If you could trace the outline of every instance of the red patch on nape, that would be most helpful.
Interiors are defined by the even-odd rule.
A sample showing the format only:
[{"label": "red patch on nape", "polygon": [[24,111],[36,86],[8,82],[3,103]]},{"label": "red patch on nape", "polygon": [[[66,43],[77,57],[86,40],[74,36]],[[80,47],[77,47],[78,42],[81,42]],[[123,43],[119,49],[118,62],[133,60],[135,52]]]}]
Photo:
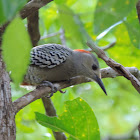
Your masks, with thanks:
[{"label": "red patch on nape", "polygon": [[84,53],[91,53],[91,52],[84,50],[80,49],[76,49],[73,51],[76,51]]},{"label": "red patch on nape", "polygon": [[23,86],[31,86],[31,84],[24,82],[20,84]]}]

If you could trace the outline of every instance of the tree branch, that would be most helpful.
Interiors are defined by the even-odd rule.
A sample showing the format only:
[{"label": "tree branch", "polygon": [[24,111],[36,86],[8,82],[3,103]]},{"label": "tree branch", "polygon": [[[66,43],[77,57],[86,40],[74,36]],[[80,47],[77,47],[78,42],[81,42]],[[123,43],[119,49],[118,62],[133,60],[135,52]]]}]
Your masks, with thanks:
[{"label": "tree branch", "polygon": [[48,95],[50,91],[51,93],[51,89],[48,87],[40,87],[42,88],[38,88],[34,90],[19,98],[15,101],[13,103],[14,108],[15,112],[16,113],[26,106],[27,105],[36,100],[41,98],[42,96],[46,96],[44,95],[47,90],[48,93]]},{"label": "tree branch", "polygon": [[[40,98],[45,95],[47,96],[51,91],[52,90],[48,87],[41,87],[39,88],[38,88],[21,97],[15,101],[13,103],[15,110],[16,113],[21,109],[32,102]],[[61,82],[57,83],[54,83],[54,86],[56,86],[58,90],[75,85],[83,83],[90,82],[90,80],[82,76],[78,76],[80,77],[75,77],[71,79],[68,81]],[[121,76],[122,75],[110,68],[103,68],[105,69],[101,69],[101,74],[102,78],[105,78],[109,77],[113,78],[117,76]],[[131,68],[127,67],[126,69],[130,72],[132,72],[135,76],[140,78],[140,72],[137,68],[133,67]]]},{"label": "tree branch", "polygon": [[32,42],[33,46],[37,46],[37,44],[40,38],[39,26],[39,22],[38,11],[33,12],[30,16],[27,17],[28,26],[26,27],[28,27],[28,31]]},{"label": "tree branch", "polygon": [[20,12],[20,14],[23,19],[27,17],[32,13],[36,11],[50,2],[54,0],[32,0],[28,2]]},{"label": "tree branch", "polygon": [[[118,76],[123,76],[111,68],[109,67],[107,68],[105,68],[101,69],[101,77],[104,78],[114,78]],[[135,76],[140,82],[140,71],[135,67],[125,67],[125,69]]]},{"label": "tree branch", "polygon": [[[40,87],[36,89],[17,99],[17,100],[13,102],[13,107],[14,105],[15,111],[16,113],[24,107],[34,101],[38,99],[39,99],[44,96],[48,96],[51,91],[51,88],[49,87]],[[74,85],[76,85],[82,83],[87,82],[90,80],[83,78],[85,77],[76,77],[74,78],[73,78],[68,81],[58,83],[54,83],[54,86],[57,87],[58,90]]]},{"label": "tree branch", "polygon": [[87,45],[98,55],[98,57],[104,60],[108,66],[109,66],[121,75],[125,77],[126,78],[131,81],[132,84],[139,93],[140,93],[140,81],[133,75],[128,71],[125,69],[125,67],[118,63],[113,60],[107,56],[106,56],[105,52],[96,45],[93,41],[89,41],[88,43],[87,41]]}]

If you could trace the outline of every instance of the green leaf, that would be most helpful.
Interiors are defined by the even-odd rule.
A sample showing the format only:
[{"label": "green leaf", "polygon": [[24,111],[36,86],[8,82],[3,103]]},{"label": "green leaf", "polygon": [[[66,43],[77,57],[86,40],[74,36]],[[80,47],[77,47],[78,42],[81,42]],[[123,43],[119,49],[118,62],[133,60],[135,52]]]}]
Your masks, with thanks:
[{"label": "green leaf", "polygon": [[70,8],[65,5],[58,5],[59,15],[60,15],[59,17],[61,24],[62,24],[67,36],[70,38],[71,38],[71,42],[73,45],[74,46],[80,46],[84,45],[81,43],[84,43],[84,39],[82,34],[79,28],[79,25],[76,23],[77,17],[76,13],[75,15],[74,13]]},{"label": "green leaf", "polygon": [[64,4],[66,1],[67,0],[54,0],[56,4]]},{"label": "green leaf", "polygon": [[137,0],[98,0],[98,1],[95,13],[94,20],[94,33],[97,34],[101,33],[102,32],[106,29],[108,28],[117,22],[122,20],[130,13],[133,8],[134,10]]},{"label": "green leaf", "polygon": [[0,24],[2,24],[7,21],[12,19],[15,14],[21,9],[26,2],[26,0],[0,0]]},{"label": "green leaf", "polygon": [[8,71],[11,71],[11,77],[13,81],[17,86],[23,79],[23,77],[26,72],[29,62],[30,55],[30,51],[32,47],[31,42],[29,36],[21,19],[19,18],[17,18],[13,20],[6,29],[6,30],[3,36],[2,49],[3,50],[2,52],[3,58],[6,64],[6,67]]},{"label": "green leaf", "polygon": [[136,10],[135,8],[129,15],[127,18],[128,19],[124,22],[128,30],[129,36],[131,41],[134,46],[140,49],[140,26],[137,15]]},{"label": "green leaf", "polygon": [[123,66],[128,67],[137,67],[138,69],[140,68],[139,61],[137,61],[140,55],[140,50],[138,48],[134,47],[132,43],[131,42],[128,32],[128,31],[124,23],[119,25],[118,26],[116,29],[112,30],[117,40],[116,42],[117,42],[116,46],[115,46],[107,51],[109,53],[109,57],[118,62],[122,64]]},{"label": "green leaf", "polygon": [[67,101],[65,104],[66,109],[65,109],[63,114],[59,115],[59,117],[49,117],[40,113],[36,112],[36,118],[38,122],[42,125],[51,129],[54,131],[58,131],[67,133],[70,137],[67,139],[72,140],[100,140],[100,136],[98,124],[95,116],[92,110],[88,104],[83,100],[81,98],[77,98],[72,101]]},{"label": "green leaf", "polygon": [[56,4],[60,4],[58,5],[62,4],[65,4],[72,5],[78,1],[76,0],[54,0]]}]

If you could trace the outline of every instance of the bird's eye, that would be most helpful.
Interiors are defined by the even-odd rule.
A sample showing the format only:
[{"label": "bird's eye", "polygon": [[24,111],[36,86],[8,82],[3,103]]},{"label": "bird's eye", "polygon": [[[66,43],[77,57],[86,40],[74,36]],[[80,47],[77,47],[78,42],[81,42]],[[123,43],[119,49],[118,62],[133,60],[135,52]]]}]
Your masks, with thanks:
[{"label": "bird's eye", "polygon": [[97,70],[98,66],[97,68],[97,65],[93,64],[92,67],[93,70]]}]

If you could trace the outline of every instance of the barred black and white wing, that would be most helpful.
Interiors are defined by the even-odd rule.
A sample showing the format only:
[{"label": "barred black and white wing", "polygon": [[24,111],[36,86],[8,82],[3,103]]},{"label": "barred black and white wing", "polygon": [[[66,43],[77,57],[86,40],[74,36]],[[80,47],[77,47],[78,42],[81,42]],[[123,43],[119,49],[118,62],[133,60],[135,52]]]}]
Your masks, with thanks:
[{"label": "barred black and white wing", "polygon": [[72,51],[69,49],[58,44],[43,44],[45,45],[41,45],[33,48],[31,52],[31,65],[33,65],[38,66],[42,68],[46,67],[48,68],[52,68],[56,66],[57,66],[66,61],[67,57],[71,54]]}]

